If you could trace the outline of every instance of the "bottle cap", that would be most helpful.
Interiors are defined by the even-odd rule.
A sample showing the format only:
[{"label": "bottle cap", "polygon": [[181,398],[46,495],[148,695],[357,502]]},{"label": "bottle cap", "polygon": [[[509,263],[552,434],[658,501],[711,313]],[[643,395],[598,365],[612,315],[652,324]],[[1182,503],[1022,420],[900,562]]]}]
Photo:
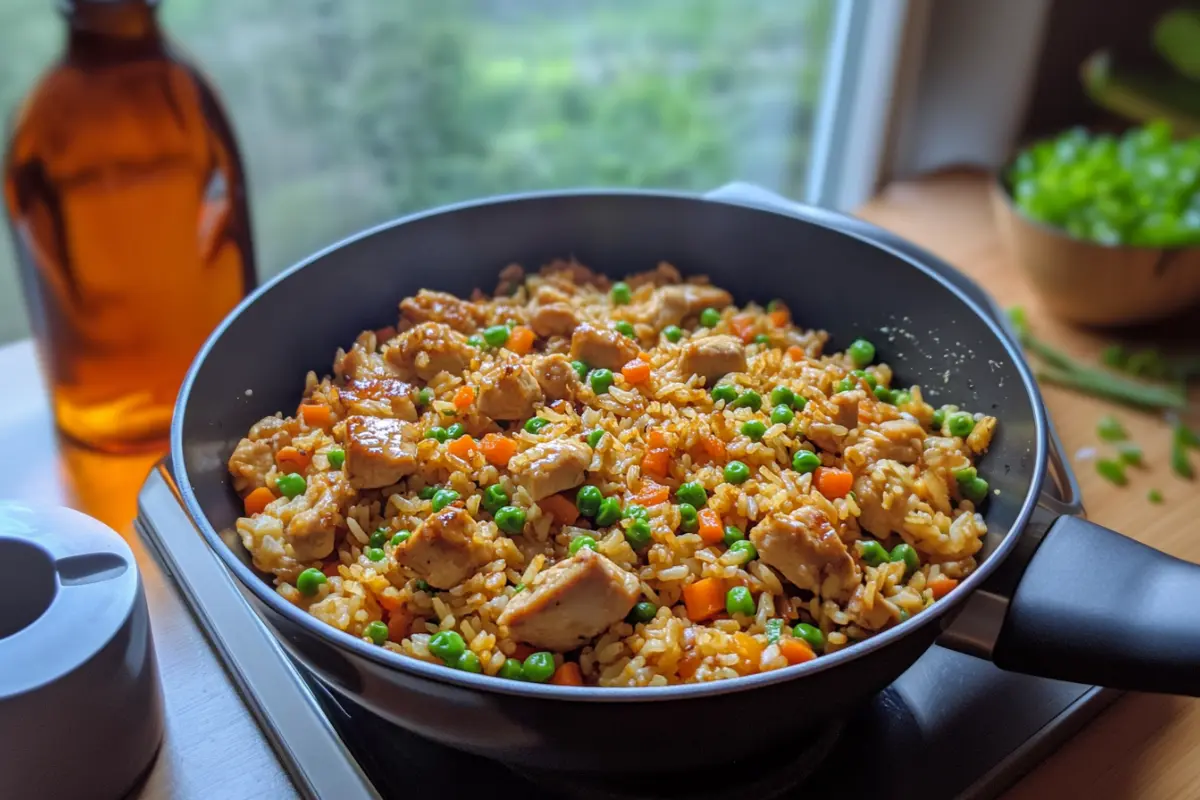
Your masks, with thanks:
[{"label": "bottle cap", "polygon": [[162,699],[145,598],[134,555],[124,540],[101,522],[66,508],[40,508],[0,500],[0,563],[5,566],[0,588],[0,742],[0,797],[100,798],[125,796],[147,769],[163,739]]}]

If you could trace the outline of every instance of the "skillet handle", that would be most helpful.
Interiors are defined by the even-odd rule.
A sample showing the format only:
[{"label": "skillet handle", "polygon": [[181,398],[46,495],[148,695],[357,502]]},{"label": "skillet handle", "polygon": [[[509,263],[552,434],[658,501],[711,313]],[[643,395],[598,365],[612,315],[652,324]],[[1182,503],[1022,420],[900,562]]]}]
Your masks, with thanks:
[{"label": "skillet handle", "polygon": [[1127,690],[1200,696],[1200,566],[1177,559],[1098,525],[1075,517],[1061,517],[1053,524],[1033,556],[1013,596],[991,658],[1000,668],[1051,678]]}]

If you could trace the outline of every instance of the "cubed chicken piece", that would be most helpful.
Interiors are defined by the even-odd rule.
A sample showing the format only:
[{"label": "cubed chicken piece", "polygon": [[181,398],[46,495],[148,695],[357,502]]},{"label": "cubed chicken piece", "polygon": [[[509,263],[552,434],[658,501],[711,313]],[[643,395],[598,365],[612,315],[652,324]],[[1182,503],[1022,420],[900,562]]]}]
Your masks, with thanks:
[{"label": "cubed chicken piece", "polygon": [[630,276],[626,280],[630,287],[635,289],[643,285],[664,286],[681,283],[682,277],[677,268],[666,262],[659,262],[655,269]]},{"label": "cubed chicken piece", "polygon": [[848,433],[857,428],[859,403],[866,397],[862,390],[855,389],[850,391],[836,393],[825,403],[821,405],[821,412],[829,421],[815,421],[810,424],[806,433],[808,439],[825,451],[839,454],[843,452]]},{"label": "cubed chicken piece", "polygon": [[592,450],[585,443],[575,440],[554,440],[536,445],[514,456],[509,462],[508,469],[518,483],[525,488],[532,498],[536,501],[580,485],[584,482],[585,472],[592,458]]},{"label": "cubed chicken piece", "polygon": [[726,335],[716,335],[691,340],[684,345],[679,367],[684,375],[697,375],[705,377],[707,386],[713,386],[718,379],[729,373],[742,372],[746,370],[747,362],[743,343],[735,337]]},{"label": "cubed chicken piece", "polygon": [[561,302],[555,302],[540,306],[533,311],[530,321],[530,326],[536,334],[542,337],[547,337],[555,335],[570,336],[580,322],[573,308],[569,303]]},{"label": "cubed chicken piece", "polygon": [[415,326],[400,337],[397,344],[387,346],[384,355],[386,359],[397,366],[414,371],[422,380],[429,381],[442,371],[456,375],[461,373],[470,365],[473,351],[463,335],[444,324],[433,322],[426,322]]},{"label": "cubed chicken piece", "polygon": [[536,359],[533,366],[533,371],[538,384],[548,400],[572,399],[578,384],[578,377],[568,357],[562,354],[550,354]]},{"label": "cubed chicken piece", "polygon": [[689,284],[662,286],[655,291],[643,314],[644,318],[653,326],[660,330],[669,325],[679,325],[687,318],[698,314],[707,307],[721,309],[733,303],[732,295],[723,289],[707,285]]},{"label": "cubed chicken piece", "polygon": [[538,575],[532,588],[513,596],[498,619],[498,624],[508,626],[512,637],[535,647],[556,651],[569,651],[579,647],[625,617],[638,599],[640,587],[637,577],[619,567],[606,557],[588,548],[581,548],[576,555],[559,563]]},{"label": "cubed chicken piece", "polygon": [[839,602],[848,601],[861,580],[861,571],[825,515],[813,507],[804,507],[787,515],[777,513],[769,515],[751,530],[750,537],[764,563],[776,569],[796,587]]},{"label": "cubed chicken piece", "polygon": [[451,506],[430,516],[418,526],[410,538],[395,548],[392,556],[396,564],[409,570],[436,589],[450,589],[470,577],[482,566],[490,561],[492,556],[492,544],[482,533],[480,527],[464,509]]},{"label": "cubed chicken piece", "polygon": [[233,488],[240,493],[244,493],[255,488],[266,486],[266,476],[274,465],[274,450],[270,440],[253,441],[249,438],[243,438],[235,448],[228,462],[228,468],[231,475]]},{"label": "cubed chicken piece", "polygon": [[536,404],[542,401],[543,397],[539,383],[530,369],[518,361],[512,361],[503,364],[485,375],[482,389],[479,394],[478,405],[480,412],[494,420],[519,420],[528,418],[533,414]]},{"label": "cubed chicken piece", "polygon": [[351,380],[338,389],[338,395],[348,414],[360,414],[371,415],[378,409],[386,409],[397,419],[413,422],[417,419],[416,399],[419,389],[412,384],[393,378]]},{"label": "cubed chicken piece", "polygon": [[348,443],[346,450],[345,470],[353,486],[363,489],[379,488],[389,486],[417,470],[417,443],[421,435],[414,425],[399,420],[361,416],[353,416],[346,420],[346,432]]},{"label": "cubed chicken piece", "polygon": [[353,495],[343,473],[336,471],[327,471],[308,476],[305,492],[285,504],[278,514],[284,524],[285,539],[292,546],[296,560],[303,562],[324,558],[333,552],[336,531],[343,521],[343,507]]},{"label": "cubed chicken piece", "polygon": [[836,409],[833,419],[834,424],[844,427],[850,430],[855,429],[858,424],[858,414],[859,406],[865,396],[862,390],[853,390],[846,392],[841,392],[834,394],[831,400]]},{"label": "cubed chicken piece", "polygon": [[414,297],[404,299],[400,304],[400,310],[403,316],[417,323],[431,322],[444,324],[462,333],[470,333],[479,327],[483,317],[474,304],[447,293],[421,289]]},{"label": "cubed chicken piece", "polygon": [[394,377],[395,371],[391,366],[380,354],[368,349],[362,343],[357,343],[347,352],[339,351],[335,357],[333,366],[335,377],[342,378],[346,380],[367,380]]},{"label": "cubed chicken piece", "polygon": [[612,370],[618,370],[639,354],[639,347],[635,341],[617,331],[598,328],[588,323],[582,323],[575,330],[571,339],[571,358],[585,362],[590,368],[604,368]]},{"label": "cubed chicken piece", "polygon": [[860,527],[880,538],[888,538],[894,532],[902,531],[909,511],[909,500],[913,495],[911,487],[914,481],[914,468],[893,460],[885,459],[877,462],[866,473],[856,476],[853,489],[860,512],[858,520]]}]

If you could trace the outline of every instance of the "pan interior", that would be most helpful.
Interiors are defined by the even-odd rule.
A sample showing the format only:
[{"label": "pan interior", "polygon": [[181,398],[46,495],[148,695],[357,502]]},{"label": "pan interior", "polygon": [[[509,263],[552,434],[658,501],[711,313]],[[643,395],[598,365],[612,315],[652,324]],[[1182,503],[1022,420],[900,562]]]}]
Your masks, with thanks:
[{"label": "pan interior", "polygon": [[[669,261],[686,274],[704,274],[734,294],[738,303],[784,299],[798,324],[831,332],[830,347],[839,351],[860,335],[876,343],[879,359],[893,365],[896,386],[918,384],[933,405],[948,403],[999,417],[999,430],[979,469],[994,491],[984,511],[990,532],[982,555],[990,554],[1013,526],[1030,491],[1037,458],[1037,416],[1032,397],[1008,349],[970,303],[936,276],[869,242],[802,218],[683,196],[637,193],[581,193],[520,197],[455,208],[378,228],[324,251],[267,286],[229,318],[209,342],[182,391],[175,421],[174,468],[216,531],[232,527],[242,510],[224,465],[234,446],[256,420],[279,411],[294,411],[308,371],[328,373],[337,347],[348,347],[361,330],[395,324],[398,301],[424,287],[468,296],[473,289],[492,290],[500,268],[515,262],[532,269],[556,258],[570,257],[612,276],[653,268],[659,261]],[[225,544],[245,563],[249,557],[235,541]]]}]

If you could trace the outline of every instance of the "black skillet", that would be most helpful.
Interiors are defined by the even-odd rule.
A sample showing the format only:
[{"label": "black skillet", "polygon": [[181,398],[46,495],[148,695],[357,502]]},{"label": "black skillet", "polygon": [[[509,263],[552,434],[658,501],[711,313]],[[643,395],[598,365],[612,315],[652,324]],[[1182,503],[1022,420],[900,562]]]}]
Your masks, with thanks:
[{"label": "black skillet", "polygon": [[[386,224],[335,245],[264,285],[226,319],[200,352],[181,390],[172,429],[172,467],[188,513],[290,652],[343,696],[418,734],[519,767],[606,774],[698,768],[800,743],[892,682],[935,641],[993,659],[1002,668],[1118,688],[1200,695],[1200,569],[1061,512],[1073,510],[1046,493],[1051,434],[1037,388],[1014,346],[981,303],[937,274],[932,257],[856,220],[803,206],[787,213],[690,195],[640,192],[565,192],[508,197],[448,207]],[[459,672],[404,658],[328,627],[279,598],[236,542],[226,543],[216,531],[231,528],[242,508],[224,465],[240,436],[260,417],[295,406],[307,371],[327,372],[336,347],[348,345],[361,330],[394,323],[397,300],[424,287],[464,294],[493,287],[499,268],[514,262],[535,266],[568,255],[613,276],[650,268],[662,259],[732,290],[738,303],[782,297],[802,325],[829,330],[838,350],[860,335],[872,339],[903,384],[919,383],[934,404],[951,402],[998,416],[1001,426],[980,471],[995,491],[984,508],[989,531],[980,568],[944,600],[899,626],[853,647],[797,667],[720,683],[648,689],[608,689],[525,684]]]}]

